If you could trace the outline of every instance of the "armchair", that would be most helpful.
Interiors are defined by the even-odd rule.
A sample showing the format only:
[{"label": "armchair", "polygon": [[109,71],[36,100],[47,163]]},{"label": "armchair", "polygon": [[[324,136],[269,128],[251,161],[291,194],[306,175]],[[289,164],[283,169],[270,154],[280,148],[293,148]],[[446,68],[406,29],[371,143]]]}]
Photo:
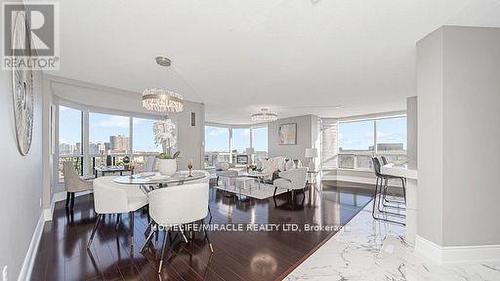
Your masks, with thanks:
[{"label": "armchair", "polygon": [[[305,168],[300,168],[292,169],[285,171],[279,173],[279,178],[273,181],[273,185],[276,187],[273,194],[273,198],[276,206],[276,199],[275,199],[278,188],[282,189],[286,189],[288,191],[292,191],[292,203],[294,200],[294,194],[296,190],[301,190],[305,189],[306,185],[307,171],[309,169]],[[305,194],[302,201],[303,205],[305,198]]]},{"label": "armchair", "polygon": [[[67,208],[70,203],[70,207],[72,209],[74,205],[74,201],[75,193],[78,192],[89,191],[93,190],[93,185],[92,181],[81,178],[78,174],[74,167],[73,162],[69,161],[63,162],[63,172],[65,188],[67,192],[66,205]],[[70,202],[71,200],[71,205]]]},{"label": "armchair", "polygon": [[285,158],[280,156],[279,157],[275,157],[270,159],[266,161],[262,161],[262,170],[259,174],[259,177],[263,179],[264,180],[268,180],[272,181],[273,179],[273,174],[277,171],[284,171],[285,169]]}]

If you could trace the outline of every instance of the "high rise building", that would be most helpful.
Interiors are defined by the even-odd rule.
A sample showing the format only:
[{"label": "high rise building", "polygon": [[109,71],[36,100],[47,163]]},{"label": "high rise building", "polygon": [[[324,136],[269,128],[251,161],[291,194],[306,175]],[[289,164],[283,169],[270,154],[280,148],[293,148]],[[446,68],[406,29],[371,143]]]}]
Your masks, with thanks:
[{"label": "high rise building", "polygon": [[122,135],[117,135],[113,136],[110,136],[110,147],[112,152],[119,153],[125,153],[129,151],[129,137],[126,137]]}]

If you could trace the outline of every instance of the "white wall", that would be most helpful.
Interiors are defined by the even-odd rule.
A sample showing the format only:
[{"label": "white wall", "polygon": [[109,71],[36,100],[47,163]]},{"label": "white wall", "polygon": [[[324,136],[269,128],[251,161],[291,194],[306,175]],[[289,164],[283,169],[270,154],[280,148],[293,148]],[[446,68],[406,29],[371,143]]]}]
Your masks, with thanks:
[{"label": "white wall", "polygon": [[408,167],[411,169],[417,169],[418,157],[418,141],[417,143],[418,137],[418,100],[416,96],[412,97],[408,97],[406,100],[407,108],[407,145]]},{"label": "white wall", "polygon": [[[317,147],[319,150],[319,118],[314,115],[306,115],[302,116],[279,119],[277,121],[269,123],[268,128],[268,151],[269,157],[283,156],[292,159],[300,159],[304,164],[308,164],[308,159],[305,158],[305,148]],[[279,139],[278,130],[279,125],[287,124],[290,123],[297,123],[297,145],[282,145],[278,144]],[[315,163],[319,163],[319,159],[317,159]]]},{"label": "white wall", "polygon": [[[178,161],[178,165],[179,169],[187,169],[187,161],[192,161],[194,169],[200,169],[204,167],[204,138],[205,108],[204,104],[189,102],[185,104],[184,111],[177,115],[177,123],[179,135],[178,136],[178,148],[181,152],[181,157]],[[195,126],[191,126],[191,112],[195,112],[196,120]]]},{"label": "white wall", "polygon": [[[35,72],[35,85],[34,90],[35,96],[33,141],[29,154],[22,157],[18,151],[15,132],[11,86],[11,77],[10,72],[1,69],[0,74],[0,126],[2,133],[0,140],[0,152],[2,156],[3,164],[0,170],[0,176],[2,180],[0,202],[0,271],[7,264],[9,273],[9,280],[16,280],[21,268],[36,226],[41,216],[42,178],[42,113],[41,74]],[[0,27],[3,31],[3,26]]]},{"label": "white wall", "polygon": [[500,66],[500,28],[488,28],[445,26],[434,32],[417,44],[418,86],[418,167],[419,175],[418,198],[419,206],[418,235],[441,246],[463,246],[500,245],[500,224],[498,224],[500,189],[497,182],[499,151],[498,147],[500,136]]},{"label": "white wall", "polygon": [[437,244],[442,244],[443,187],[443,180],[442,173],[443,165],[442,144],[443,140],[442,127],[443,120],[442,103],[442,83],[441,79],[442,67],[442,34],[443,30],[439,29],[426,37],[417,43],[417,84],[418,106],[418,173],[419,178],[417,194],[419,205],[418,224],[417,222],[418,235]]},{"label": "white wall", "polygon": [[443,70],[443,177],[444,181],[443,246],[451,246],[500,244],[500,223],[496,223],[500,212],[498,201],[500,197],[500,188],[496,177],[498,173],[500,154],[499,146],[500,138],[500,28],[444,27],[443,52],[444,59]]}]

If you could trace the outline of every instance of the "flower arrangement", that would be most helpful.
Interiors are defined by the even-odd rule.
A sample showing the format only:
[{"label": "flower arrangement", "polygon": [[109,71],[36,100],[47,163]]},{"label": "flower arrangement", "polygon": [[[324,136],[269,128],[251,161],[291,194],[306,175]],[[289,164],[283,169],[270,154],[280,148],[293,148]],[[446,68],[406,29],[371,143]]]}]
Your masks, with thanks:
[{"label": "flower arrangement", "polygon": [[180,154],[180,150],[172,154],[172,150],[176,144],[176,131],[175,125],[169,118],[164,120],[160,120],[153,123],[153,129],[155,137],[155,145],[161,145],[163,152],[158,155],[157,158],[162,159],[176,159]]}]

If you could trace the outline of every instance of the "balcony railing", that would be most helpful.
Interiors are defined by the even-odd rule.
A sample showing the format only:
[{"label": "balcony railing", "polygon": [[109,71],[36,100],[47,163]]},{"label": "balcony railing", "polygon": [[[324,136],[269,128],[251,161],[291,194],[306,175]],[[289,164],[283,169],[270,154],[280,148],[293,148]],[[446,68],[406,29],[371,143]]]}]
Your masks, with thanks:
[{"label": "balcony railing", "polygon": [[[216,166],[217,163],[227,162],[231,162],[237,164],[245,164],[247,163],[238,162],[238,156],[246,156],[246,154],[244,153],[238,153],[232,152],[234,153],[226,152],[206,152],[204,157],[204,161],[205,167],[212,167]],[[254,162],[257,161],[267,158],[268,153],[265,151],[257,151],[253,154],[254,160]]]},{"label": "balcony railing", "polygon": [[[376,155],[372,152],[360,152],[358,153],[339,153],[338,158],[338,167],[342,169],[367,170],[373,170],[372,158]],[[375,156],[385,156],[389,163],[402,163],[407,161],[407,156],[405,151],[403,152],[380,152]]]},{"label": "balcony railing", "polygon": [[[84,166],[87,165],[87,172],[88,176],[94,176],[94,167],[104,166],[108,163],[106,163],[107,155],[96,154],[98,155],[89,155],[89,160],[86,164],[83,155],[62,155],[59,157],[58,170],[58,182],[64,182],[63,169],[63,162],[68,161],[72,161],[75,168],[81,176],[84,176]],[[146,162],[147,157],[157,155],[157,153],[140,153],[131,155],[137,170],[141,170]],[[112,154],[111,157],[111,165],[119,165],[127,154]]]}]

